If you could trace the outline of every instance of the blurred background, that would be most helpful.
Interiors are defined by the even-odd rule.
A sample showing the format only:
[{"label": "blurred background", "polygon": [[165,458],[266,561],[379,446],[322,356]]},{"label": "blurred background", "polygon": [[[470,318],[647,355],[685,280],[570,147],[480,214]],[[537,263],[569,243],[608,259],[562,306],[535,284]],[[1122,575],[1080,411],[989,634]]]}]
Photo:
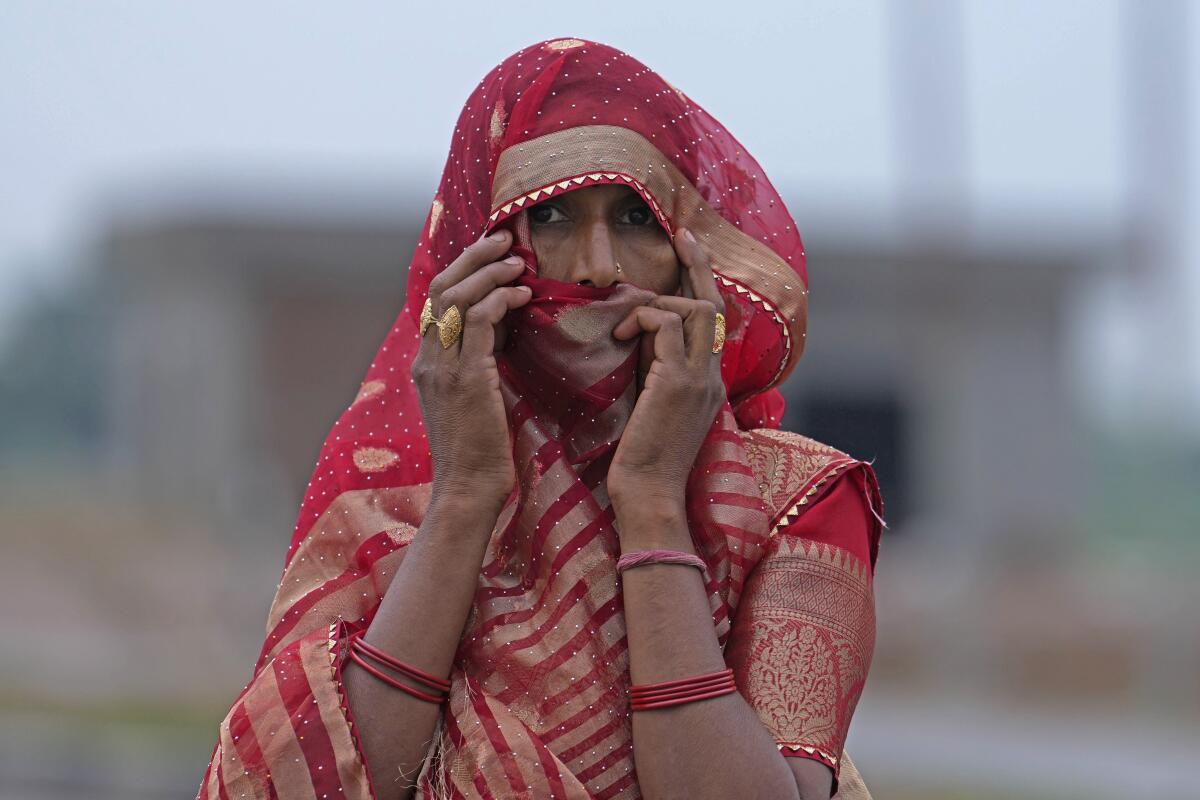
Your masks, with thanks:
[{"label": "blurred background", "polygon": [[889,517],[877,577],[879,636],[872,673],[848,745],[877,798],[1200,798],[1200,581],[1200,207],[1197,202],[1200,13],[1186,0],[651,3],[590,8],[579,4],[360,4],[111,2],[56,4],[9,0],[0,9],[0,582],[0,796],[8,799],[193,797],[227,709],[250,676],[303,488],[327,429],[353,397],[371,356],[402,305],[406,266],[438,180],[459,108],[481,76],[513,50],[545,38],[580,35],[624,48],[692,96],[743,140],[785,197],[806,238],[811,278],[809,349],[787,385],[789,427],[876,462]]}]

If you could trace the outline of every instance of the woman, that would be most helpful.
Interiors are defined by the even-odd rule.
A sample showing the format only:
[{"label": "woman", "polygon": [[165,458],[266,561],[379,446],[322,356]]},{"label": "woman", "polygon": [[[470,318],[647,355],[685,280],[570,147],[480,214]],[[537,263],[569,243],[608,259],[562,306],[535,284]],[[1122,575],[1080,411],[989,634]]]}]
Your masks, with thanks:
[{"label": "woman", "polygon": [[328,436],[303,503],[254,674],[223,722],[200,797],[395,798],[865,797],[867,792],[841,748],[869,666],[874,638],[872,577],[883,506],[871,466],[811,439],[777,430],[784,404],[778,389],[804,348],[807,279],[799,232],[762,170],[717,121],[639,62],[607,45],[561,38],[525,48],[499,64],[476,88],[460,116],[445,171],[409,272],[407,303],[372,364],[358,395]]}]

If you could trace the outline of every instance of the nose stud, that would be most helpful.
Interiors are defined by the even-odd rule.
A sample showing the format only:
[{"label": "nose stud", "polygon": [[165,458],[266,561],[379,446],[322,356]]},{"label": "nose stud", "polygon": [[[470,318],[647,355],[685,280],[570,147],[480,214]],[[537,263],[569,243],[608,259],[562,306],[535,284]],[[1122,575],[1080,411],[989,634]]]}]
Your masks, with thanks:
[{"label": "nose stud", "polygon": [[618,273],[622,272],[622,269],[619,263],[615,261],[616,269]]}]

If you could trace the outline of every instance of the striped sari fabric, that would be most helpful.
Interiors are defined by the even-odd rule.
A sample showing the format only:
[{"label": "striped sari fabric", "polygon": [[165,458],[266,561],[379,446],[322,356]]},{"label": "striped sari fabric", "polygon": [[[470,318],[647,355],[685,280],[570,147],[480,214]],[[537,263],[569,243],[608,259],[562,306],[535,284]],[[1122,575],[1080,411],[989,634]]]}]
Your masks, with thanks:
[{"label": "striped sari fabric", "polygon": [[349,637],[369,625],[429,506],[432,464],[410,371],[418,343],[417,322],[431,279],[480,234],[503,225],[515,231],[514,249],[529,261],[533,300],[509,316],[505,350],[497,356],[518,471],[517,485],[496,522],[452,674],[450,694],[419,778],[418,796],[429,798],[639,798],[628,699],[629,660],[616,566],[616,523],[605,485],[608,464],[636,398],[637,345],[608,335],[618,320],[654,295],[629,283],[593,288],[537,277],[525,209],[543,198],[591,184],[620,183],[642,194],[669,235],[684,224],[697,235],[712,260],[726,306],[727,330],[721,368],[729,399],[714,420],[688,479],[687,510],[693,541],[704,562],[713,626],[742,692],[785,756],[818,760],[834,770],[839,798],[868,796],[842,748],[869,667],[874,641],[873,572],[883,520],[878,486],[871,465],[812,439],[777,430],[784,404],[777,388],[804,348],[808,274],[796,225],[756,163],[722,126],[673,86],[618,49],[578,39],[557,39],[527,47],[502,62],[476,87],[458,120],[447,165],[409,269],[407,301],[355,397],[327,437],[300,511],[253,675],[225,716],[198,798],[375,798],[341,680]]}]

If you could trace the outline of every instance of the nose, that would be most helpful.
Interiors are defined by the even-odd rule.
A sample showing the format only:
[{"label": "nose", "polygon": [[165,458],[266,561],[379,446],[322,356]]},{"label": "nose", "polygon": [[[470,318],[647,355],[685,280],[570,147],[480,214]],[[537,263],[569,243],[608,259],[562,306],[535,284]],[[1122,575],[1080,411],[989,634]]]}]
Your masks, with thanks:
[{"label": "nose", "polygon": [[574,281],[581,284],[603,288],[611,285],[616,282],[618,277],[617,264],[611,230],[605,221],[597,221],[584,229],[584,241],[576,248],[577,260],[574,272]]}]

